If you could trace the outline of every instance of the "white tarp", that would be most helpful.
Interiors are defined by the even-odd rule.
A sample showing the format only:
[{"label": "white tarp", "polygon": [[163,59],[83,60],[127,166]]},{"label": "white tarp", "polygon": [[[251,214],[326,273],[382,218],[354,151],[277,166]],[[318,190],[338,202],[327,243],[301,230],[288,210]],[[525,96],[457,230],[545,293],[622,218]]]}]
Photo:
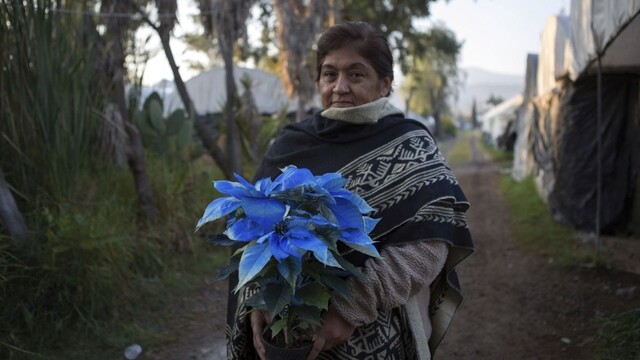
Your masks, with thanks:
[{"label": "white tarp", "polygon": [[498,146],[498,142],[501,137],[504,136],[509,124],[517,119],[518,110],[523,102],[523,96],[519,94],[507,100],[506,100],[490,109],[479,118],[482,123],[482,132],[488,137],[494,146]]},{"label": "white tarp", "polygon": [[573,82],[582,74],[594,68],[598,53],[602,54],[601,60],[603,68],[609,72],[632,70],[637,73],[640,66],[640,10],[640,0],[572,0],[570,16],[554,15],[547,19],[542,34],[538,70],[538,95],[548,94],[556,88],[558,78],[567,77]]},{"label": "white tarp", "polygon": [[523,180],[526,176],[534,174],[536,164],[533,155],[531,134],[533,125],[536,120],[536,109],[533,100],[537,93],[537,84],[538,54],[528,54],[525,79],[525,85],[523,97],[523,105],[518,112],[517,127],[517,137],[514,146],[514,158],[512,172],[512,176],[517,180]]},{"label": "white tarp", "polygon": [[[640,19],[637,15],[640,11],[640,0],[572,0],[571,7],[571,24],[573,55],[571,66],[568,70],[571,80],[575,81],[581,73],[585,71],[597,57],[598,52],[606,51],[602,66],[615,67],[626,67],[633,64],[637,65],[640,61]],[[614,39],[617,46],[611,46]]]},{"label": "white tarp", "polygon": [[537,80],[537,93],[541,95],[548,93],[556,87],[556,79],[566,75],[572,58],[572,50],[570,21],[568,17],[560,15],[552,15],[546,21],[541,36],[541,43],[538,61]]},{"label": "white tarp", "polygon": [[[243,94],[245,90],[241,80],[248,78],[251,83],[251,91],[255,100],[257,108],[260,113],[269,114],[279,113],[284,107],[290,112],[297,110],[296,102],[290,100],[279,78],[262,70],[234,67],[234,77],[239,94]],[[199,74],[184,83],[194,105],[196,113],[200,115],[217,113],[221,113],[226,103],[226,81],[224,68],[216,68]],[[182,100],[176,90],[164,100],[165,113],[167,114],[179,108],[184,108]]]}]

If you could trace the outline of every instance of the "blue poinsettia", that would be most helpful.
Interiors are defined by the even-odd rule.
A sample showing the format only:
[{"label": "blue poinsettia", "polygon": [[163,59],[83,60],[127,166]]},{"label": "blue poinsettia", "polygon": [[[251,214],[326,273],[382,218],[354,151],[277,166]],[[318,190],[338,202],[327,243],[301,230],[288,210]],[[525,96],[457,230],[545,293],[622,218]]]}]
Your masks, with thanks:
[{"label": "blue poinsettia", "polygon": [[[208,205],[196,226],[196,231],[207,223],[227,217],[225,232],[211,242],[226,245],[238,244],[239,248],[232,257],[230,266],[223,274],[228,275],[237,269],[238,279],[237,292],[247,286],[257,286],[258,292],[248,301],[248,305],[268,310],[276,321],[270,325],[273,333],[292,331],[296,327],[313,327],[319,325],[321,312],[327,309],[331,291],[338,291],[344,294],[346,287],[344,283],[346,275],[359,275],[359,271],[345,259],[339,249],[345,248],[374,257],[380,256],[369,235],[379,220],[365,215],[374,211],[364,199],[345,188],[347,180],[338,173],[328,173],[317,176],[307,169],[288,166],[273,180],[268,178],[262,179],[253,184],[236,174],[237,182],[223,180],[214,182],[214,187],[225,196],[216,199]],[[339,242],[347,246],[339,248]]]}]

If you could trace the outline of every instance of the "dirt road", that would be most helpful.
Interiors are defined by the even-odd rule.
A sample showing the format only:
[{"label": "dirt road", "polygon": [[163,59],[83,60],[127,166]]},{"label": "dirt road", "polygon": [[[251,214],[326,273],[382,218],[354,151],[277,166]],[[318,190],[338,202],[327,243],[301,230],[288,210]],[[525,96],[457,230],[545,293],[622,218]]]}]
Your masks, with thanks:
[{"label": "dirt road", "polygon": [[[472,137],[473,160],[469,163],[452,167],[472,205],[468,216],[477,251],[460,266],[459,270],[465,301],[458,312],[441,348],[436,353],[436,359],[567,359],[593,359],[595,329],[592,319],[598,315],[609,314],[633,304],[640,305],[640,276],[612,271],[598,271],[591,269],[562,269],[550,263],[549,259],[529,254],[519,249],[509,230],[509,212],[499,191],[499,185],[501,169],[494,163],[485,160],[478,150]],[[629,296],[616,295],[620,290],[633,289],[637,290]]]},{"label": "dirt road", "polygon": [[[466,298],[437,354],[436,359],[510,360],[514,359],[593,359],[595,329],[592,319],[598,315],[609,314],[634,305],[640,307],[640,276],[627,273],[589,269],[563,269],[551,264],[548,259],[529,254],[519,249],[508,229],[509,213],[499,191],[500,168],[495,164],[485,160],[480,152],[474,151],[470,163],[452,166],[472,206],[468,216],[477,251],[459,267],[459,275]],[[224,283],[207,284],[195,297],[185,297],[184,303],[179,305],[178,323],[167,331],[173,341],[165,347],[147,350],[139,359],[167,359],[224,360],[224,332],[226,288]],[[475,141],[472,136],[472,146],[476,150]],[[446,150],[449,144],[443,144],[442,148]]]}]

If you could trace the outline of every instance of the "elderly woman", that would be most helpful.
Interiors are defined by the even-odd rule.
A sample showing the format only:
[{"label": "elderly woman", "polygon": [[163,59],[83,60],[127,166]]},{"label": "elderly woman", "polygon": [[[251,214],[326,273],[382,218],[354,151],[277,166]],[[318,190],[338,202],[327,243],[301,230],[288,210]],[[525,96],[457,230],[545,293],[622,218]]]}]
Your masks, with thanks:
[{"label": "elderly woman", "polygon": [[[445,162],[428,130],[416,121],[405,119],[402,112],[388,102],[393,80],[393,58],[386,39],[367,23],[357,22],[333,26],[319,38],[317,54],[317,84],[324,110],[298,124],[288,125],[270,148],[256,174],[256,178],[275,177],[280,173],[279,169],[291,164],[309,169],[314,173],[339,172],[348,180],[347,187],[363,197],[377,211],[371,216],[382,219],[372,234],[383,258],[350,258],[363,270],[364,278],[348,278],[348,286],[352,296],[346,299],[337,294],[333,297],[308,359],[430,359],[443,337],[462,298],[454,267],[474,250],[464,213],[469,205],[455,177]],[[229,301],[228,358],[236,359],[264,358],[264,348],[260,335],[268,319],[261,311],[250,312],[233,296]]]}]

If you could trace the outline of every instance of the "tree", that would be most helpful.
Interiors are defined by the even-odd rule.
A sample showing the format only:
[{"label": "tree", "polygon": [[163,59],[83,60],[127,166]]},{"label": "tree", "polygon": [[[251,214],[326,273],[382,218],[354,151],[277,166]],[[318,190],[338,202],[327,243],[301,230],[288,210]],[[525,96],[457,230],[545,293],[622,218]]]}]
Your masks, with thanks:
[{"label": "tree", "polygon": [[104,37],[106,50],[102,53],[107,54],[108,69],[114,83],[114,101],[117,105],[124,122],[130,142],[129,151],[127,155],[127,161],[133,176],[138,198],[139,207],[145,219],[152,221],[156,219],[158,214],[147,173],[141,136],[136,127],[130,122],[125,90],[125,83],[126,73],[124,44],[128,35],[136,24],[129,19],[120,17],[115,14],[130,13],[131,8],[125,3],[115,0],[103,0],[100,6],[100,12],[107,16],[106,31]]},{"label": "tree", "polygon": [[495,106],[499,104],[505,100],[501,97],[497,95],[493,94],[492,93],[486,101],[487,104],[493,106]]},{"label": "tree", "polygon": [[308,60],[310,50],[316,36],[321,30],[328,12],[327,2],[322,0],[274,0],[274,5],[277,21],[276,32],[280,50],[280,59],[284,71],[285,85],[291,96],[298,96],[296,121],[302,121],[306,105],[311,99],[315,90],[315,83],[313,75],[313,68]]},{"label": "tree", "polygon": [[414,26],[416,19],[429,17],[430,13],[430,4],[436,0],[411,0],[397,1],[375,0],[333,0],[341,3],[341,18],[345,21],[365,21],[370,23],[381,31],[387,38],[391,47],[396,51],[397,59],[403,73],[408,73],[412,57],[421,57],[430,49],[429,41],[425,37],[425,33]]},{"label": "tree", "polygon": [[241,36],[247,44],[247,34],[246,21],[255,0],[199,0],[199,6],[202,14],[201,18],[207,34],[217,36],[218,44],[225,64],[227,99],[225,110],[225,115],[227,130],[227,150],[228,168],[230,172],[242,173],[240,133],[236,121],[235,113],[239,106],[238,93],[233,71],[234,67],[234,44]]},{"label": "tree", "polygon": [[478,121],[477,108],[476,99],[474,98],[472,103],[471,116],[472,127],[475,128],[479,127],[478,126]]},{"label": "tree", "polygon": [[163,15],[159,20],[159,24],[153,21],[143,9],[133,0],[125,0],[131,9],[138,13],[142,18],[158,35],[161,41],[162,46],[173,74],[176,88],[184,105],[184,108],[194,121],[194,128],[203,145],[209,152],[215,162],[225,174],[226,177],[230,178],[234,175],[227,157],[217,144],[218,134],[212,133],[206,124],[200,118],[196,116],[191,99],[181,75],[170,45],[171,32],[177,19],[175,15],[177,8],[176,0],[156,0],[155,2],[159,13]]},{"label": "tree", "polygon": [[425,46],[424,55],[410,56],[412,66],[401,89],[407,96],[407,108],[421,115],[432,115],[436,123],[434,132],[436,136],[440,136],[440,121],[443,114],[450,112],[448,102],[451,98],[456,96],[460,82],[457,64],[462,43],[458,41],[454,33],[443,25],[439,24],[429,29],[421,43]]}]

